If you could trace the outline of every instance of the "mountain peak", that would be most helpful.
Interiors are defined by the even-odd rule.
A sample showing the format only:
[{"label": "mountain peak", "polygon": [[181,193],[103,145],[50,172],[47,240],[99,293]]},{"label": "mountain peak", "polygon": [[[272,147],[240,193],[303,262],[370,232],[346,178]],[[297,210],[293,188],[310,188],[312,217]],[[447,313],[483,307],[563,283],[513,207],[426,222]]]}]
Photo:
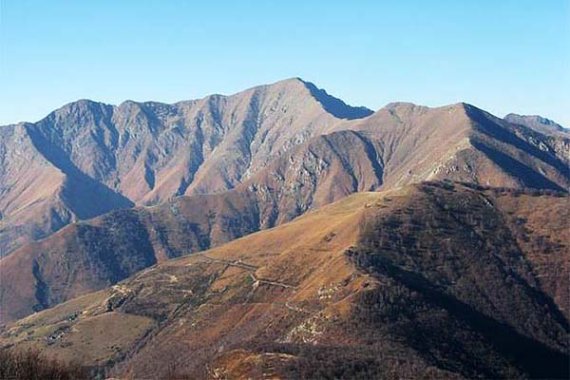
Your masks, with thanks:
[{"label": "mountain peak", "polygon": [[387,104],[382,108],[389,110],[404,109],[424,108],[428,108],[427,107],[418,105],[410,102],[391,102]]},{"label": "mountain peak", "polygon": [[60,108],[60,110],[64,109],[77,108],[84,109],[96,107],[107,106],[109,105],[104,103],[88,99],[78,99],[78,100],[68,103],[64,105]]},{"label": "mountain peak", "polygon": [[337,118],[351,120],[364,118],[373,114],[373,111],[365,107],[359,106],[353,106],[349,105],[340,99],[328,94],[326,90],[319,88],[314,84],[299,77],[292,77],[277,82],[259,87],[265,87],[279,89],[283,91],[304,91],[320,104],[325,111]]},{"label": "mountain peak", "polygon": [[373,111],[365,107],[360,106],[356,107],[347,104],[343,101],[328,94],[324,89],[320,89],[312,83],[304,81],[299,78],[293,78],[296,80],[304,84],[311,94],[323,107],[329,113],[338,118],[351,120],[364,118],[373,114]]},{"label": "mountain peak", "polygon": [[531,128],[546,131],[546,130],[560,132],[568,132],[564,127],[550,119],[543,117],[539,115],[521,115],[513,113],[508,113],[503,119],[511,123],[523,125]]},{"label": "mountain peak", "polygon": [[290,77],[277,82],[275,83],[285,83],[300,84],[305,85],[307,82],[301,78],[299,77]]},{"label": "mountain peak", "polygon": [[459,102],[447,105],[440,106],[436,107],[430,107],[409,102],[398,101],[396,102],[391,102],[384,106],[383,109],[392,110],[400,109],[401,110],[407,109],[409,110],[418,109],[422,110],[435,109],[442,109],[446,108],[456,110],[454,109],[467,110],[480,110],[479,108],[468,103],[463,102]]},{"label": "mountain peak", "polygon": [[61,116],[72,115],[79,115],[87,113],[91,113],[96,114],[113,107],[113,106],[103,103],[87,99],[79,99],[79,100],[72,102],[66,104],[51,113],[48,117],[51,115]]}]

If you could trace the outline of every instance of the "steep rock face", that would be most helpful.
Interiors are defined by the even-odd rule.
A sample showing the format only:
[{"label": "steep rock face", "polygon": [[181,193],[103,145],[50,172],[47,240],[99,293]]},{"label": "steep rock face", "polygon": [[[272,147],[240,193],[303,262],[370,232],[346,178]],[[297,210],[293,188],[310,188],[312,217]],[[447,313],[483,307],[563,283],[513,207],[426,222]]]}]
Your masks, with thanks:
[{"label": "steep rock face", "polygon": [[340,199],[355,192],[376,190],[382,186],[383,170],[374,142],[353,131],[340,131],[314,138],[285,154],[240,186],[255,192],[272,207],[273,214],[266,214],[267,226],[270,227],[277,223],[289,221],[312,208],[319,207]]},{"label": "steep rock face", "polygon": [[[167,199],[174,195],[220,192],[234,187],[247,174],[255,172],[281,152],[315,135],[321,134],[341,120],[326,111],[323,105],[313,96],[306,83],[298,79],[292,79],[265,86],[259,86],[231,96],[212,95],[200,100],[183,102],[170,105],[150,102],[142,103],[127,101],[116,107],[88,101],[80,101],[63,107],[31,127],[44,140],[42,146],[47,146],[45,156],[57,146],[71,164],[91,178],[99,181],[125,195],[134,202],[148,204]],[[338,115],[350,114],[352,108],[340,102]]]},{"label": "steep rock face", "polygon": [[[497,377],[564,378],[568,377],[568,310],[564,299],[556,295],[556,286],[568,288],[568,272],[553,269],[568,253],[568,241],[544,232],[561,228],[562,216],[549,219],[545,216],[560,213],[568,200],[567,194],[549,191],[492,190],[465,184],[427,183],[384,192],[356,194],[270,230],[256,233],[211,250],[154,266],[111,288],[89,294],[4,327],[0,344],[21,347],[36,346],[61,358],[78,359],[87,364],[114,366],[110,375],[161,376],[188,375],[194,377],[342,377],[389,378],[393,376],[450,378]],[[106,334],[104,341],[92,332],[111,324],[122,327]],[[527,217],[532,208],[532,215],[524,224],[518,219]],[[548,220],[541,230],[536,224]],[[548,253],[536,246],[550,247]]]},{"label": "steep rock face", "polygon": [[[223,191],[233,187],[246,178],[257,172],[284,152],[314,136],[322,134],[334,126],[340,123],[340,119],[327,112],[318,99],[314,98],[304,82],[293,80],[270,86],[265,86],[245,92],[239,99],[230,99],[234,102],[229,107],[231,111],[222,115],[225,124],[238,124],[239,128],[232,128],[213,158],[196,173],[196,181],[187,189],[186,194]],[[345,112],[350,113],[351,108],[344,105]]]}]

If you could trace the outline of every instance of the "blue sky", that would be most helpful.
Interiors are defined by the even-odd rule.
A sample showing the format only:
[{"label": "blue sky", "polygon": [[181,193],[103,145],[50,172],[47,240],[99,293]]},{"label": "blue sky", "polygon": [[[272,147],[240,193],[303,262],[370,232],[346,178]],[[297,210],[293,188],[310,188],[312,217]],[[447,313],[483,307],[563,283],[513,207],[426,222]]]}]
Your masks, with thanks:
[{"label": "blue sky", "polygon": [[81,97],[116,104],[127,99],[171,102],[201,97],[213,93],[230,94],[252,86],[296,76],[312,82],[353,105],[364,105],[375,110],[392,101],[407,101],[432,106],[466,101],[502,117],[506,113],[541,114],[570,127],[570,0],[384,1],[285,0],[273,1],[156,1],[144,0],[51,1],[0,0],[0,124],[38,120],[57,107]]}]

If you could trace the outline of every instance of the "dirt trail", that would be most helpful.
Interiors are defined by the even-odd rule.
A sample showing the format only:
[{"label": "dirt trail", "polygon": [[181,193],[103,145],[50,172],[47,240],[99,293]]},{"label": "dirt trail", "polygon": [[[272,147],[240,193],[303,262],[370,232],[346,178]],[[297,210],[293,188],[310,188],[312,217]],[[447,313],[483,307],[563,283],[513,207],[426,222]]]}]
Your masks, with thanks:
[{"label": "dirt trail", "polygon": [[277,281],[259,278],[255,276],[255,271],[260,267],[253,265],[249,264],[239,260],[229,261],[231,260],[216,259],[208,256],[204,254],[199,255],[212,263],[219,263],[240,268],[248,271],[250,276],[254,282],[254,283],[271,285],[276,286],[282,287],[290,289],[296,289],[297,286]]}]

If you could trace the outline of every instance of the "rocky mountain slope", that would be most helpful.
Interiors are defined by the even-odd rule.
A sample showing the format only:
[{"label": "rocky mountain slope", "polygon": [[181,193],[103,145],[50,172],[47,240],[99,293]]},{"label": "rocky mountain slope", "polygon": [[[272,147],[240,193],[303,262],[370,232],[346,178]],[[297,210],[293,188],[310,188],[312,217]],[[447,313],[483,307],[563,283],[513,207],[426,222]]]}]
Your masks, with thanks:
[{"label": "rocky mountain slope", "polygon": [[[152,208],[142,207],[114,212],[91,221],[73,224],[41,242],[27,245],[0,262],[0,269],[6,279],[0,285],[0,295],[7,310],[2,316],[5,322],[54,305],[79,295],[111,285],[159,261],[203,250],[259,230],[268,228],[289,221],[314,207],[319,207],[356,192],[395,187],[429,179],[448,179],[505,186],[561,189],[566,177],[559,153],[547,145],[533,146],[522,138],[533,138],[532,132],[526,131],[518,137],[514,126],[489,123],[497,121],[484,112],[463,104],[437,109],[429,109],[406,104],[398,104],[387,107],[351,129],[315,137],[291,149],[230,191],[214,194],[179,197]],[[543,136],[543,141],[553,143]]]},{"label": "rocky mountain slope", "polygon": [[292,79],[265,86],[261,86],[230,96],[212,95],[200,100],[183,102],[170,105],[152,102],[140,103],[128,101],[116,106],[82,100],[64,106],[37,123],[25,123],[0,128],[0,195],[0,253],[6,254],[25,242],[46,236],[72,221],[90,218],[117,208],[154,204],[177,195],[220,192],[231,188],[267,164],[270,160],[312,136],[321,134],[341,121],[365,116],[372,112],[362,108],[353,108],[300,80]]},{"label": "rocky mountain slope", "polygon": [[462,103],[438,108],[430,108],[407,103],[394,103],[380,110],[368,118],[347,127],[378,139],[384,170],[383,188],[435,179],[449,179],[499,187],[568,189],[570,182],[570,133],[555,136],[542,134],[529,127],[509,123],[471,105]]},{"label": "rocky mountain slope", "polygon": [[342,198],[356,191],[366,191],[379,187],[381,179],[376,173],[373,160],[366,154],[366,145],[355,132],[341,132],[319,138],[295,149],[291,155],[270,165],[268,171],[259,174],[232,190],[222,193],[178,197],[156,206],[117,210],[89,221],[72,224],[42,241],[26,245],[0,261],[0,298],[3,309],[0,319],[5,322],[57,304],[79,295],[111,285],[157,262],[206,249],[262,229],[266,229],[291,220],[311,208],[323,205]]},{"label": "rocky mountain slope", "polygon": [[[72,222],[91,218],[116,209],[158,204],[176,196],[221,193],[247,182],[262,190],[286,184],[293,199],[301,187],[311,183],[312,191],[301,190],[301,198],[284,201],[293,204],[285,213],[297,216],[309,208],[338,198],[317,185],[327,182],[318,173],[337,171],[332,160],[336,158],[343,173],[340,185],[327,184],[345,194],[363,190],[384,189],[429,179],[451,179],[501,186],[567,189],[570,183],[568,171],[570,140],[568,132],[547,133],[518,118],[499,119],[470,105],[460,104],[432,109],[403,103],[392,104],[374,113],[364,108],[351,107],[309,83],[296,78],[257,87],[230,96],[213,95],[202,99],[171,104],[127,102],[114,106],[83,100],[66,105],[37,123],[24,123],[0,128],[0,256],[6,255],[24,244],[47,236]],[[296,180],[286,183],[283,172],[292,170],[287,166],[296,167]],[[357,144],[350,153],[349,148],[352,143]]]},{"label": "rocky mountain slope", "polygon": [[[210,248],[250,233],[287,222],[311,209],[325,205],[357,192],[394,188],[427,180],[453,180],[493,186],[563,190],[568,188],[570,140],[567,135],[546,135],[519,124],[510,124],[470,105],[460,104],[438,108],[428,108],[405,103],[392,104],[363,119],[353,119],[364,115],[367,111],[347,107],[304,82],[293,80],[272,85],[286,92],[300,85],[322,102],[323,108],[346,120],[336,120],[331,113],[326,119],[335,121],[312,137],[304,137],[278,150],[279,154],[249,167],[237,182],[228,184],[229,190],[171,198],[169,191],[158,199],[166,198],[158,206],[118,210],[89,221],[72,224],[41,242],[25,245],[0,262],[0,297],[4,306],[0,319],[5,322],[52,306],[80,295],[112,285],[157,262]],[[20,197],[12,201],[6,196],[10,204],[42,194],[47,200],[35,200],[15,213],[18,221],[29,227],[22,215],[26,213],[35,225],[43,223],[56,230],[78,216],[85,217],[118,207],[129,207],[131,201],[85,174],[86,168],[62,172],[52,187],[43,176],[35,176],[36,167],[22,165],[6,171],[24,173]],[[13,238],[13,227],[8,220],[2,221],[4,237]],[[62,217],[51,208],[56,200],[64,212]],[[47,160],[43,164],[48,177],[54,173]],[[28,230],[18,226],[16,231],[29,238]],[[68,211],[71,199],[77,199],[77,206]],[[48,217],[38,218],[37,210],[49,213]],[[84,211],[99,204],[107,209]],[[208,171],[209,180],[221,177]],[[255,91],[275,92],[264,87]],[[267,156],[258,152],[256,161]],[[63,196],[50,197],[52,191]],[[70,180],[73,174],[77,176],[76,183]],[[177,155],[164,156],[173,161]],[[269,149],[258,146],[256,152]],[[11,157],[10,163],[19,162]]]},{"label": "rocky mountain slope", "polygon": [[39,346],[47,353],[110,369],[109,375],[158,376],[187,375],[193,377],[371,378],[414,377],[453,378],[500,377],[568,378],[569,291],[568,195],[564,192],[481,188],[475,185],[446,183],[426,183],[376,193],[362,192],[311,212],[276,228],[249,235],[203,253],[165,262],[147,269],[110,288],[88,294],[5,326],[0,338],[3,347]]}]

